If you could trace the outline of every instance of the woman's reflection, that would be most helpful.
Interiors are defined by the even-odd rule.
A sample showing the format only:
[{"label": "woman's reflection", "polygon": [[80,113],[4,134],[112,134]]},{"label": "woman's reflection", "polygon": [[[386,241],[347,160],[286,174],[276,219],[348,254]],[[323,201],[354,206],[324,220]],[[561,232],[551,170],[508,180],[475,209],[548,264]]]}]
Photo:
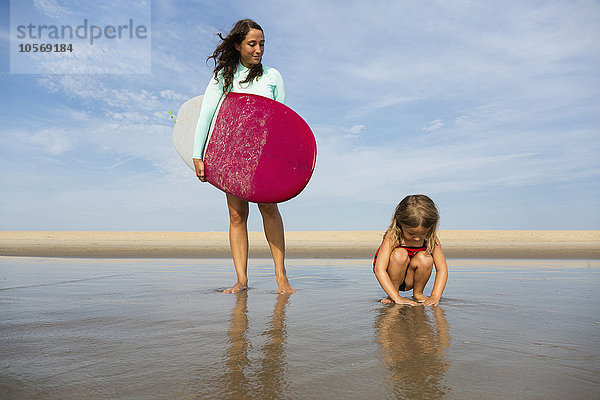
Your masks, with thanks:
[{"label": "woman's reflection", "polygon": [[386,306],[378,310],[374,323],[377,343],[381,346],[382,355],[385,366],[390,372],[388,379],[389,389],[394,398],[427,399],[438,399],[443,397],[449,388],[442,382],[449,363],[445,360],[445,350],[451,341],[448,332],[448,325],[442,308]]},{"label": "woman's reflection", "polygon": [[262,348],[262,355],[261,368],[258,375],[260,383],[259,398],[266,399],[279,399],[285,397],[287,385],[285,378],[286,363],[285,346],[287,337],[286,322],[285,316],[286,306],[290,296],[289,294],[279,294],[272,313],[263,334],[266,337],[266,341]]},{"label": "woman's reflection", "polygon": [[273,311],[269,318],[262,335],[266,339],[264,344],[261,348],[262,359],[254,362],[250,359],[250,354],[251,345],[249,335],[249,323],[247,303],[248,291],[236,293],[236,302],[232,310],[228,335],[228,346],[224,357],[225,371],[222,381],[225,386],[225,398],[285,398],[287,383],[285,379],[286,365],[285,345],[287,336],[286,323],[286,308],[290,295],[278,294]]},{"label": "woman's reflection", "polygon": [[227,393],[231,395],[231,398],[241,398],[246,396],[249,390],[250,380],[247,376],[250,364],[249,355],[249,344],[247,336],[248,326],[249,326],[247,304],[247,291],[243,291],[236,294],[237,298],[231,313],[230,326],[228,332],[228,347],[224,359],[226,370],[224,378],[224,383],[227,387]]}]

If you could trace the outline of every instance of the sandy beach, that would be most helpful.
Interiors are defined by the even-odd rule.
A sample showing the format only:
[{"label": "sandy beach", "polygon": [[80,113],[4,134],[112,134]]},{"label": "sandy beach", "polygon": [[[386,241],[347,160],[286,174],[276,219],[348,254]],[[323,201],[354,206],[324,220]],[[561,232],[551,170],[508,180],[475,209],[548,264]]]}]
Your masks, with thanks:
[{"label": "sandy beach", "polygon": [[[89,231],[85,232],[21,231],[2,231],[0,235],[0,256],[69,257],[146,258],[229,258],[230,254],[227,232],[103,232]],[[558,259],[600,259],[600,231],[552,231],[498,230],[442,230],[439,236],[447,258]],[[381,241],[382,231],[297,231],[286,233],[286,252],[288,258],[371,258]],[[271,257],[263,232],[250,232],[250,257],[259,258]]]}]

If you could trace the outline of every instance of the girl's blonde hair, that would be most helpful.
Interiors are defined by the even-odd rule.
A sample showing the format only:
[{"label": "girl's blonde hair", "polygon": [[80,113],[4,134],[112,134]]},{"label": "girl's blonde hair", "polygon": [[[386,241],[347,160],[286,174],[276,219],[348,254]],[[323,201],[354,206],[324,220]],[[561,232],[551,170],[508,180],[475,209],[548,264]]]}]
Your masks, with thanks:
[{"label": "girl's blonde hair", "polygon": [[439,221],[439,212],[434,202],[427,195],[418,194],[406,196],[397,206],[390,225],[387,231],[390,233],[390,241],[396,246],[402,243],[402,226],[413,228],[422,227],[429,230],[426,237],[427,248],[427,252],[431,254],[435,248],[437,235],[437,229]]}]

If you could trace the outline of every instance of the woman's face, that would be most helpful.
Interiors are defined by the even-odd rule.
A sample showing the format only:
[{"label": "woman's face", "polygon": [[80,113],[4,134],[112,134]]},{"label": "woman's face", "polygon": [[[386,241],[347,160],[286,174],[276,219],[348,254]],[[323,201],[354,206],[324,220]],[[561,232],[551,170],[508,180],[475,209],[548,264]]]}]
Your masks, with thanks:
[{"label": "woman's face", "polygon": [[240,58],[241,62],[245,67],[249,68],[253,65],[256,65],[260,63],[264,52],[264,45],[265,39],[262,31],[257,29],[251,29],[244,39],[241,44],[235,44],[236,50],[240,52]]}]

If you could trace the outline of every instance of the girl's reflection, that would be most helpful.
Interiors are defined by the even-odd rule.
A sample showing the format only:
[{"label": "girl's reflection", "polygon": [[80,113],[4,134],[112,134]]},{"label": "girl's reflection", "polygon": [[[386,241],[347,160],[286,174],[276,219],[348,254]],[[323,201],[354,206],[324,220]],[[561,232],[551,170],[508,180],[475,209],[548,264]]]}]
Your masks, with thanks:
[{"label": "girl's reflection", "polygon": [[250,340],[248,333],[249,323],[247,304],[248,291],[244,291],[236,294],[236,302],[232,310],[228,335],[228,347],[224,357],[225,371],[222,381],[226,387],[226,398],[285,398],[287,383],[285,379],[286,362],[285,347],[287,335],[285,311],[290,295],[278,294],[273,311],[262,334],[267,339],[261,348],[262,358],[259,362],[252,362],[249,355],[251,347]]},{"label": "girl's reflection", "polygon": [[[428,308],[424,307],[408,307],[390,306],[379,309],[375,319],[376,342],[380,345],[384,364],[389,372],[388,380],[390,393],[396,398],[425,399],[440,399],[449,389],[443,382],[444,375],[448,367],[448,363],[445,359],[445,350],[451,341],[448,332],[448,325],[441,307]],[[433,319],[429,314],[433,313]]]}]

